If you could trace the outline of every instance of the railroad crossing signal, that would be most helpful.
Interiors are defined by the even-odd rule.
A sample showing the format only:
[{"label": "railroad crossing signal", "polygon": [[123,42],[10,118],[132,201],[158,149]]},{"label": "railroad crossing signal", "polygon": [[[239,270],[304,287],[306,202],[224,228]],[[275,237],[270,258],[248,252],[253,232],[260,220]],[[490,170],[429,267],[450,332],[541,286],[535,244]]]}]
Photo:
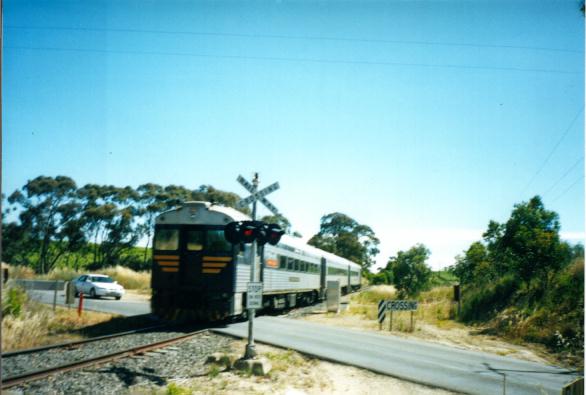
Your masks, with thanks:
[{"label": "railroad crossing signal", "polygon": [[226,240],[233,244],[238,244],[242,243],[246,244],[255,241],[260,245],[268,243],[275,246],[279,241],[284,232],[277,224],[269,224],[259,221],[239,221],[227,224],[224,233]]},{"label": "railroad crossing signal", "polygon": [[237,206],[242,208],[258,200],[270,210],[274,215],[278,215],[279,213],[277,208],[264,197],[279,188],[279,184],[276,182],[263,189],[259,191],[255,191],[256,188],[243,177],[240,174],[236,180],[246,189],[251,193],[251,195],[237,202]]},{"label": "railroad crossing signal", "polygon": [[[242,221],[228,224],[226,228],[225,235],[226,239],[232,243],[244,242],[245,243],[252,242],[251,251],[251,264],[249,288],[258,283],[256,272],[256,258],[257,244],[263,244],[267,242],[271,244],[277,244],[283,232],[278,225],[268,225],[256,220],[256,212],[257,200],[262,203],[275,215],[279,215],[277,208],[268,201],[265,196],[279,188],[279,183],[274,183],[258,192],[258,173],[255,173],[254,178],[252,183],[248,182],[245,178],[239,175],[237,181],[252,194],[250,196],[241,200],[237,204],[238,207],[245,207],[252,202],[252,221]],[[258,308],[258,303],[247,303],[249,324],[248,327],[248,341],[245,351],[244,359],[250,359],[256,356],[254,341],[254,324],[255,308]],[[261,290],[260,299],[262,307],[262,292]]]}]

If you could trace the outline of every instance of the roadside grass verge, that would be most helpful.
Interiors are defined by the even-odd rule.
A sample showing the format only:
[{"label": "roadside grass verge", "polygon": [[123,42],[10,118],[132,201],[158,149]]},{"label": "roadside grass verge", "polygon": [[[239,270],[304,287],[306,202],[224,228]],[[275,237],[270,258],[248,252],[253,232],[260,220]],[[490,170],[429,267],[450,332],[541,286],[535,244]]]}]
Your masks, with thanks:
[{"label": "roadside grass verge", "polygon": [[126,289],[131,289],[141,291],[150,292],[151,272],[143,271],[138,272],[128,268],[120,266],[116,266],[114,267],[107,268],[100,271],[104,274],[108,275],[121,284]]},{"label": "roadside grass verge", "polygon": [[[150,294],[151,274],[149,271],[136,271],[126,267],[120,266],[116,266],[94,271],[95,273],[106,274],[122,285],[126,290],[134,290],[139,293]],[[32,279],[62,281],[70,281],[84,273],[89,273],[86,271],[80,272],[70,268],[57,268],[45,275],[36,275],[32,269],[24,266],[11,266],[3,263],[3,267],[8,267],[9,271],[9,279]]]},{"label": "roadside grass verge", "polygon": [[25,291],[17,287],[2,289],[2,304],[3,310],[2,325],[2,348],[3,352],[46,345],[62,342],[81,339],[85,337],[81,329],[109,321],[114,317],[109,314],[85,311],[79,318],[75,309],[58,308],[54,313],[51,307],[29,299]]},{"label": "roadside grass verge", "polygon": [[[419,303],[417,311],[414,314],[415,324],[422,321],[442,328],[461,327],[461,324],[454,322],[456,308],[455,304],[451,301],[453,290],[451,286],[444,286],[435,288],[421,293],[417,299]],[[393,300],[398,298],[393,286],[381,285],[371,287],[367,290],[351,296],[351,303],[349,309],[342,314],[361,316],[362,319],[376,321],[378,316],[378,304],[380,300]],[[393,329],[404,332],[410,331],[411,325],[410,326],[411,312],[393,312]],[[390,318],[386,318],[386,326]]]}]

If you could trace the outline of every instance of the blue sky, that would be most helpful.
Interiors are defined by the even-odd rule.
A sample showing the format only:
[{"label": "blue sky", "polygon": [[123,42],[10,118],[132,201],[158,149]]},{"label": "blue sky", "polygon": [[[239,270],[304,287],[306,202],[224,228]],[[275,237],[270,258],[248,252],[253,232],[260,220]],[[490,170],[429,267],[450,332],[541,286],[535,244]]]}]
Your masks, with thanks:
[{"label": "blue sky", "polygon": [[69,175],[80,185],[95,183],[137,186],[146,182],[183,185],[192,189],[204,184],[246,195],[236,180],[239,173],[248,178],[257,170],[263,186],[278,180],[282,188],[269,198],[307,239],[318,231],[320,216],[338,210],[373,228],[381,242],[380,265],[398,251],[422,242],[432,250],[430,262],[435,269],[453,263],[453,257],[480,237],[489,220],[506,221],[514,205],[540,193],[547,207],[559,213],[564,237],[574,242],[584,237],[584,20],[577,1],[464,1],[339,2],[37,1],[5,1],[4,6],[3,127],[2,190],[9,193],[38,175]]}]

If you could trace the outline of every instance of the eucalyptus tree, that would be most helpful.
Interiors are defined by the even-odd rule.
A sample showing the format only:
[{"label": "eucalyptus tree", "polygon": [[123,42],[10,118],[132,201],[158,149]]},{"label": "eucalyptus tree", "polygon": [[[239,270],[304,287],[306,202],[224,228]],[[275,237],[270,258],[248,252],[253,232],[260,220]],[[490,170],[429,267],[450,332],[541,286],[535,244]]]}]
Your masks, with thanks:
[{"label": "eucalyptus tree", "polygon": [[365,272],[373,264],[376,256],[379,252],[378,246],[380,242],[371,228],[366,225],[360,224],[355,220],[348,216],[342,213],[335,212],[322,217],[320,224],[320,231],[309,240],[308,244],[343,257],[360,264]]},{"label": "eucalyptus tree", "polygon": [[390,258],[388,262],[385,270],[390,273],[390,277],[393,283],[399,292],[399,298],[416,295],[427,287],[432,273],[431,268],[425,263],[429,257],[430,251],[422,244],[418,244],[406,251],[399,251],[396,256]]},{"label": "eucalyptus tree", "polygon": [[52,269],[59,258],[68,251],[79,250],[85,241],[82,229],[81,206],[75,193],[77,189],[75,182],[70,177],[60,176],[52,177],[40,176],[24,184],[21,190],[17,190],[9,196],[8,202],[18,207],[20,224],[10,226],[11,237],[20,238],[23,245],[35,251],[38,256],[37,262],[32,262],[37,272],[46,273]]},{"label": "eucalyptus tree", "polygon": [[169,208],[167,201],[167,196],[162,186],[152,183],[148,183],[138,186],[137,191],[139,194],[138,202],[141,208],[141,214],[144,219],[143,224],[143,232],[147,239],[147,243],[144,251],[143,260],[143,265],[147,264],[148,251],[154,231],[154,226],[155,218],[161,213]]},{"label": "eucalyptus tree", "polygon": [[289,220],[281,214],[277,214],[279,215],[268,215],[261,218],[261,221],[271,224],[276,224],[280,226],[283,231],[287,234],[291,234],[291,224]]}]

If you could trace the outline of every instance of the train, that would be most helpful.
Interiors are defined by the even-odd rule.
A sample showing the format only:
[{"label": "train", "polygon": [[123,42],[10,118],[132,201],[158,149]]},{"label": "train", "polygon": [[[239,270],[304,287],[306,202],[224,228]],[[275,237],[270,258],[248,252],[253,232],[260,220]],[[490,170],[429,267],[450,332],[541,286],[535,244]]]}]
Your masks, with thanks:
[{"label": "train", "polygon": [[[155,220],[151,284],[152,290],[151,306],[153,314],[168,319],[216,320],[241,317],[247,318],[246,302],[252,256],[251,246],[247,244],[231,244],[224,238],[224,229],[230,222],[251,220],[248,216],[232,208],[201,201],[192,201],[158,215]],[[260,280],[263,284],[263,309],[280,310],[314,303],[325,298],[327,281],[338,281],[344,294],[359,289],[361,284],[361,267],[356,263],[306,244],[299,238],[283,235],[277,245],[267,244],[258,249],[256,259],[260,267]]]}]

